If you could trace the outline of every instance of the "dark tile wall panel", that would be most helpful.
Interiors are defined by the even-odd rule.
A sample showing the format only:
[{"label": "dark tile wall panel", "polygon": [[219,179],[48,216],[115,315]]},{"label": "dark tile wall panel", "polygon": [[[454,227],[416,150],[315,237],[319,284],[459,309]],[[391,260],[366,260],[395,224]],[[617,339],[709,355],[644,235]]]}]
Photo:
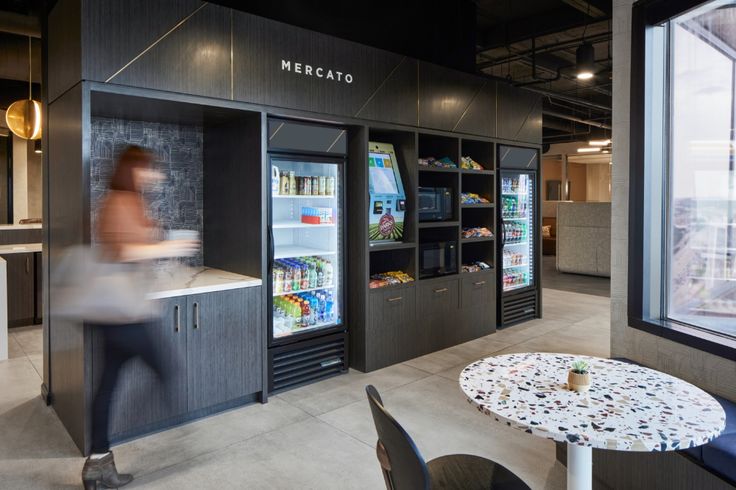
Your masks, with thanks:
[{"label": "dark tile wall panel", "polygon": [[231,98],[230,47],[231,42],[230,29],[230,10],[208,3],[110,81],[113,83],[197,95],[227,99]]},{"label": "dark tile wall panel", "polygon": [[364,119],[389,122],[414,126],[417,122],[417,89],[417,61],[409,58],[404,58],[375,93],[354,116]]},{"label": "dark tile wall panel", "polygon": [[496,82],[488,80],[477,93],[464,114],[457,123],[453,130],[458,132],[483,136],[488,137],[496,137]]},{"label": "dark tile wall panel", "polygon": [[539,94],[513,87],[505,83],[498,83],[497,126],[497,137],[505,139],[524,142],[541,143],[542,139],[542,100]]},{"label": "dark tile wall panel", "polygon": [[[418,126],[447,131],[452,131],[456,126],[468,109],[485,83],[484,79],[474,76],[427,63],[419,62],[418,69]],[[477,128],[475,134],[491,135],[480,133],[482,128]]]},{"label": "dark tile wall panel", "polygon": [[[117,157],[132,143],[147,148],[155,154],[155,167],[166,175],[166,183],[158,185],[144,193],[152,219],[157,220],[163,230],[176,229],[197,230],[202,236],[203,228],[203,130],[201,126],[177,125],[96,117],[92,118],[91,133],[90,199],[92,230],[96,229],[99,208],[109,184]],[[189,265],[200,266],[204,262],[201,253],[185,260]]]},{"label": "dark tile wall panel", "polygon": [[[386,79],[402,62],[403,56],[390,53],[277,22],[234,11],[233,16],[233,74],[235,99],[270,105],[351,117],[356,114],[382,85]],[[402,106],[387,107],[384,120],[402,119]],[[341,78],[350,73],[353,82],[337,81],[337,71],[341,72]],[[282,70],[282,59],[291,63],[291,71]],[[301,74],[295,72],[295,63],[302,63]],[[306,74],[306,64],[311,66],[312,75]],[[332,70],[333,79],[327,79],[328,70]],[[322,79],[316,75],[317,68],[321,69]],[[399,77],[392,84],[401,82]]]},{"label": "dark tile wall panel", "polygon": [[105,0],[86,0],[84,4],[84,27],[86,40],[83,73],[83,78],[88,80],[105,81],[141,53],[148,48],[204,3],[199,0]]}]

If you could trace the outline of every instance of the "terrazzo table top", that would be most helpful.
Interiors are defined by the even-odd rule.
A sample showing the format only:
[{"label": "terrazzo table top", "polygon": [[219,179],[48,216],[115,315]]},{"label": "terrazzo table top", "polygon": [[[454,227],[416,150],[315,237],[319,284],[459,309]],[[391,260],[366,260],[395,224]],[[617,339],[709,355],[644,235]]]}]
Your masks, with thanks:
[{"label": "terrazzo table top", "polygon": [[[706,444],[720,434],[725,426],[726,415],[719,403],[704,391],[682,380],[654,370],[609,359],[548,353],[518,353],[482,359],[467,366],[460,375],[460,384],[469,401],[483,413],[509,426],[537,436],[577,445],[605,449],[635,451],[661,451],[682,449]],[[573,361],[582,359],[589,362],[592,379],[590,392],[578,393],[567,389],[567,375]]]}]

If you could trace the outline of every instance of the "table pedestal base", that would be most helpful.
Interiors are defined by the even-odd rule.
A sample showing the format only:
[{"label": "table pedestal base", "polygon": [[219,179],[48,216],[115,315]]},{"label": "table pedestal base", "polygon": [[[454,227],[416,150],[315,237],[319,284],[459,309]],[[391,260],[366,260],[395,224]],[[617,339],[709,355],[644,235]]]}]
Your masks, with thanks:
[{"label": "table pedestal base", "polygon": [[581,446],[574,444],[567,444],[567,490],[592,490],[592,447]]}]

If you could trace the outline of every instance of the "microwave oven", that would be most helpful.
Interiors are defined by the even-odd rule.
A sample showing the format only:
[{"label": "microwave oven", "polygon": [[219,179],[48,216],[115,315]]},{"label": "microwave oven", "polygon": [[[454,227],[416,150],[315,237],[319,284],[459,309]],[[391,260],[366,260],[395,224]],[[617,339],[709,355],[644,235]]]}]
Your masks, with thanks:
[{"label": "microwave oven", "polygon": [[457,273],[457,241],[450,240],[448,241],[443,241],[420,243],[419,248],[419,277],[423,278],[439,276]]},{"label": "microwave oven", "polygon": [[419,221],[443,221],[452,220],[453,216],[453,193],[451,188],[443,187],[419,187],[418,192],[418,209]]}]

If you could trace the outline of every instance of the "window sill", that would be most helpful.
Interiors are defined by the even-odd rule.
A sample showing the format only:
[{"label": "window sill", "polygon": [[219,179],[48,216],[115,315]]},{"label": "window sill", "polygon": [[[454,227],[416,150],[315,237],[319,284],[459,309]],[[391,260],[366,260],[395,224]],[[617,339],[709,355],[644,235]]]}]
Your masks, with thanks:
[{"label": "window sill", "polygon": [[734,361],[736,361],[736,340],[670,321],[645,320],[637,317],[629,316],[629,326],[636,329],[685,345],[692,348]]}]

